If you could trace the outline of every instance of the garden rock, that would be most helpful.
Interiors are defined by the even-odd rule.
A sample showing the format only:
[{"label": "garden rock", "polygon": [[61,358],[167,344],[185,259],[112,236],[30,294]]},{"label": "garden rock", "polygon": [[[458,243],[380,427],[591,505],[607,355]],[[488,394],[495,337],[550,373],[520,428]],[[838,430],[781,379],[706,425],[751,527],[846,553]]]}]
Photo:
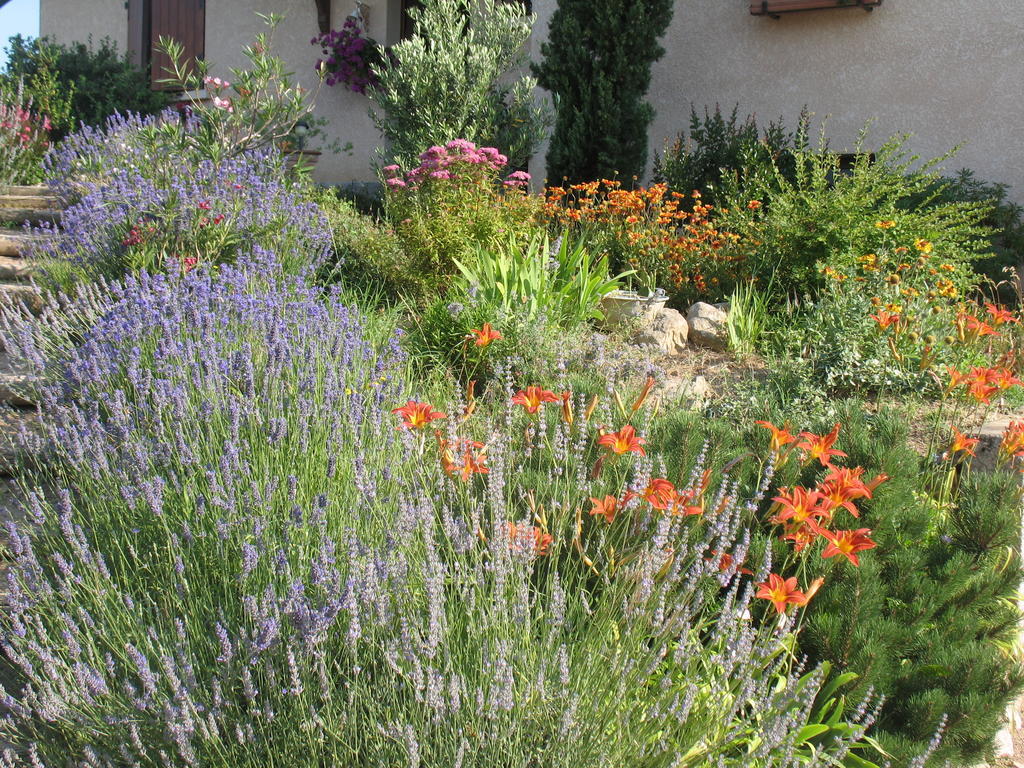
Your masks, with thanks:
[{"label": "garden rock", "polygon": [[667,355],[678,354],[685,351],[689,330],[688,322],[679,311],[672,309],[663,308],[656,311],[634,337],[634,343],[642,347],[655,349]]},{"label": "garden rock", "polygon": [[686,318],[689,328],[689,339],[691,343],[718,351],[726,351],[728,344],[728,335],[726,327],[727,316],[726,312],[712,305],[702,302],[698,302],[691,306]]},{"label": "garden rock", "polygon": [[706,378],[702,375],[697,375],[691,379],[674,377],[666,379],[656,392],[664,404],[671,405],[677,403],[684,403],[690,407],[697,407],[712,396],[712,389]]}]

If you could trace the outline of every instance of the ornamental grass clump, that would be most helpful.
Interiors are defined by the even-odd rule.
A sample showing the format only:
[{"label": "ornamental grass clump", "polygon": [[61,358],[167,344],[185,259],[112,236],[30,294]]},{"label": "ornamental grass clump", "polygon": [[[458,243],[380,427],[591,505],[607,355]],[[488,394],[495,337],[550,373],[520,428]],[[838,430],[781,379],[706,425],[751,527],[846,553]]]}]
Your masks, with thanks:
[{"label": "ornamental grass clump", "polygon": [[[792,655],[794,608],[769,612],[752,581],[769,583],[770,561],[749,581],[717,553],[745,560],[749,540],[737,523],[745,509],[760,502],[764,487],[743,494],[725,472],[715,482],[700,462],[676,483],[699,515],[651,506],[637,495],[661,469],[659,447],[644,437],[652,418],[645,389],[626,408],[531,386],[516,393],[508,381],[436,408],[436,395],[411,386],[393,339],[373,338],[366,321],[341,303],[264,266],[273,259],[265,253],[261,264],[129,278],[95,299],[91,321],[71,347],[58,317],[24,322],[17,336],[28,359],[45,344],[51,362],[42,394],[44,431],[53,443],[55,495],[31,492],[25,523],[13,526],[2,646],[13,675],[2,700],[3,765],[323,766],[831,765],[849,755],[873,720],[873,707],[854,708],[849,723],[830,717],[835,692],[821,689],[826,669],[806,670]],[[591,515],[589,496],[623,498],[622,508]]]},{"label": "ornamental grass clump", "polygon": [[[50,159],[51,183],[69,203],[54,237],[46,240],[35,254],[51,267],[69,266],[88,277],[102,276],[112,278],[144,269],[151,272],[230,262],[263,248],[282,254],[286,270],[294,272],[315,267],[327,258],[331,243],[329,226],[319,208],[305,197],[301,186],[287,179],[281,155],[271,147],[215,161],[192,152],[170,151],[164,142],[168,120],[178,119],[167,114],[153,118],[114,117],[103,130],[86,128],[71,137]],[[189,125],[174,124],[171,131],[191,131]],[[149,163],[150,152],[162,153],[161,161]]]}]

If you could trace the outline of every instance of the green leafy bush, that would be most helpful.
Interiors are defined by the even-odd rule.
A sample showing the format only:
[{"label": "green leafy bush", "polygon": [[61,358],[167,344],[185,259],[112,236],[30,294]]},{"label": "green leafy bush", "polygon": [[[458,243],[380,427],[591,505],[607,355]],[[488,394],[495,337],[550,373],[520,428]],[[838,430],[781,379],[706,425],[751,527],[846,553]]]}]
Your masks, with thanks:
[{"label": "green leafy bush", "polygon": [[50,145],[50,120],[40,112],[25,91],[21,79],[14,84],[0,79],[0,185],[19,184],[33,184],[42,180],[44,174],[42,161],[44,154]]},{"label": "green leafy bush", "polygon": [[536,17],[523,15],[521,3],[495,0],[422,0],[407,11],[415,27],[412,35],[392,46],[380,64],[371,68],[376,81],[368,91],[375,106],[371,113],[376,125],[386,139],[386,156],[390,161],[406,167],[414,166],[420,154],[430,147],[459,139],[500,149],[514,168],[524,167],[544,137],[549,117],[534,101],[535,79],[520,74],[525,67],[524,48]]},{"label": "green leafy bush", "polygon": [[627,181],[644,176],[647,165],[647,131],[655,113],[653,107],[645,100],[651,78],[651,67],[665,52],[658,42],[672,20],[673,0],[559,0],[549,26],[548,40],[541,45],[543,60],[533,67],[540,86],[551,93],[556,107],[556,123],[547,155],[548,176],[551,181],[575,183],[595,181],[619,175]]},{"label": "green leafy bush", "polygon": [[738,118],[738,104],[726,118],[717,104],[713,114],[705,106],[703,119],[691,105],[689,134],[681,132],[672,144],[654,159],[654,180],[659,183],[666,183],[670,190],[686,195],[698,190],[708,202],[717,205],[723,175],[757,177],[769,171],[774,164],[787,179],[792,177],[792,148],[805,129],[807,119],[802,115],[797,136],[786,133],[781,123],[770,123],[761,131],[753,114],[741,122]]},{"label": "green leafy bush", "polygon": [[156,91],[151,88],[149,72],[134,67],[126,55],[119,54],[115,42],[106,37],[95,47],[90,43],[77,42],[69,46],[57,44],[45,38],[26,39],[18,35],[9,39],[6,78],[24,77],[28,92],[41,112],[49,116],[55,130],[55,138],[61,138],[81,125],[100,126],[113,113],[157,114],[171,102],[167,91]]},{"label": "green leafy bush", "polygon": [[[772,274],[781,293],[793,295],[814,294],[823,286],[823,267],[841,268],[855,264],[858,257],[877,252],[891,235],[910,242],[920,237],[931,242],[947,261],[959,265],[973,262],[986,250],[988,230],[982,224],[991,207],[981,202],[945,202],[934,191],[936,165],[945,157],[918,164],[919,158],[906,154],[906,136],[893,136],[873,153],[865,149],[866,134],[862,134],[855,156],[848,169],[840,156],[828,149],[823,137],[818,147],[798,146],[793,149],[793,175],[774,161],[765,174],[758,168],[721,181],[726,212],[722,216],[722,227],[743,237],[745,242],[758,244],[750,249],[749,270],[764,280]],[[892,227],[879,227],[879,221],[894,222]]]}]

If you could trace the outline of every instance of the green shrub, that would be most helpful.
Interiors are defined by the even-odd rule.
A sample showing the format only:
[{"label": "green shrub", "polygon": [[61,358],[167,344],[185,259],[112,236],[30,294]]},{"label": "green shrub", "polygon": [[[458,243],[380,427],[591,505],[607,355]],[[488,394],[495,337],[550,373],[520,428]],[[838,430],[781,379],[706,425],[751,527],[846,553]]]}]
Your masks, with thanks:
[{"label": "green shrub", "polygon": [[655,111],[645,99],[651,81],[651,67],[665,52],[658,42],[672,20],[673,0],[559,0],[549,26],[548,40],[541,46],[543,61],[533,67],[540,86],[552,94],[556,109],[556,122],[547,155],[548,176],[552,182],[589,182],[620,175],[625,181],[644,176],[647,164],[647,131]]},{"label": "green shrub", "polygon": [[524,49],[536,17],[523,15],[521,3],[495,0],[422,0],[408,10],[415,27],[413,35],[391,46],[380,64],[372,67],[376,82],[368,92],[376,108],[370,113],[386,141],[386,158],[409,169],[415,165],[420,154],[432,146],[460,139],[500,149],[509,159],[513,168],[524,167],[544,137],[549,120],[547,112],[534,104],[535,79],[520,74],[525,66]]},{"label": "green shrub", "polygon": [[716,104],[713,115],[705,106],[703,119],[691,105],[689,133],[680,132],[673,144],[654,159],[654,181],[668,184],[670,190],[686,195],[698,190],[707,202],[717,205],[723,174],[735,178],[742,176],[756,177],[765,174],[775,165],[786,178],[792,178],[792,148],[806,129],[806,116],[801,116],[797,137],[786,133],[781,123],[769,123],[762,132],[752,114],[740,123],[738,117],[738,104],[727,118]]},{"label": "green shrub", "polygon": [[[849,169],[839,155],[829,150],[823,137],[818,147],[798,146],[793,150],[793,176],[774,161],[766,174],[759,167],[740,174],[736,179],[723,178],[723,197],[728,213],[723,215],[722,227],[743,237],[746,243],[757,243],[750,256],[750,270],[765,279],[772,274],[781,293],[794,295],[813,294],[822,288],[824,267],[840,268],[855,264],[857,258],[880,250],[891,236],[908,243],[920,238],[930,241],[945,260],[958,265],[974,262],[986,249],[988,231],[982,224],[991,207],[982,202],[946,202],[927,192],[933,189],[937,178],[934,168],[944,157],[918,165],[919,158],[906,154],[906,136],[893,136],[872,154],[863,147],[867,135],[863,133]],[[892,227],[882,228],[878,222],[892,222]]]},{"label": "green shrub", "polygon": [[0,79],[0,185],[17,184],[33,184],[42,180],[44,175],[42,161],[43,156],[50,144],[49,135],[50,122],[46,116],[40,112],[24,88],[22,80],[12,83]]},{"label": "green shrub", "polygon": [[24,77],[30,94],[41,111],[49,116],[54,126],[56,138],[61,138],[81,125],[101,126],[109,115],[120,113],[157,114],[171,102],[169,92],[152,90],[148,72],[135,67],[125,55],[119,54],[115,43],[106,37],[96,46],[80,42],[67,46],[57,44],[45,38],[26,39],[18,35],[9,39],[6,77]]}]

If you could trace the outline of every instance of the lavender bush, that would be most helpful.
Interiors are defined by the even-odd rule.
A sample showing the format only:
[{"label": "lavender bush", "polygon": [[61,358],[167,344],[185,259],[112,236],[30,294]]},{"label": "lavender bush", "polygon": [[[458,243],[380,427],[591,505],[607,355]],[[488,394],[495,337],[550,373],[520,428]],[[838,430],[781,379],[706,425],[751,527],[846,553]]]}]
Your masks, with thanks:
[{"label": "lavender bush", "polygon": [[271,148],[241,154],[217,161],[178,145],[178,138],[195,128],[189,121],[169,112],[148,118],[113,116],[103,129],[82,128],[49,157],[50,182],[69,204],[55,237],[47,240],[36,254],[59,276],[61,266],[93,279],[97,276],[115,277],[144,269],[151,272],[207,264],[220,264],[253,254],[256,247],[281,253],[286,269],[296,272],[314,268],[325,259],[331,245],[327,221],[315,204],[309,202],[301,185],[287,179],[281,154]]},{"label": "lavender bush", "polygon": [[[634,497],[618,514],[629,524],[614,526],[582,511],[588,495],[642,490],[664,464],[655,454],[608,456],[594,443],[598,425],[616,422],[623,414],[569,397],[530,416],[497,384],[492,406],[452,397],[447,415],[426,406],[437,433],[417,426],[409,399],[431,395],[411,386],[395,338],[382,340],[359,314],[275,269],[269,253],[234,268],[131,277],[84,302],[89,320],[72,346],[65,317],[23,322],[14,335],[26,358],[43,367],[42,418],[54,453],[56,498],[32,492],[25,524],[10,527],[13,561],[7,580],[10,608],[2,618],[3,650],[17,681],[2,697],[2,766],[568,766],[825,766],[845,759],[874,716],[862,705],[848,725],[807,729],[825,671],[804,671],[792,656],[792,617],[758,623],[751,583],[737,572],[749,546],[739,518],[759,503],[768,483],[744,493],[726,474],[714,490],[699,460],[688,483],[707,503],[703,517],[659,515]],[[634,420],[642,433],[649,417],[641,409]],[[726,551],[737,565],[719,568]]]}]

